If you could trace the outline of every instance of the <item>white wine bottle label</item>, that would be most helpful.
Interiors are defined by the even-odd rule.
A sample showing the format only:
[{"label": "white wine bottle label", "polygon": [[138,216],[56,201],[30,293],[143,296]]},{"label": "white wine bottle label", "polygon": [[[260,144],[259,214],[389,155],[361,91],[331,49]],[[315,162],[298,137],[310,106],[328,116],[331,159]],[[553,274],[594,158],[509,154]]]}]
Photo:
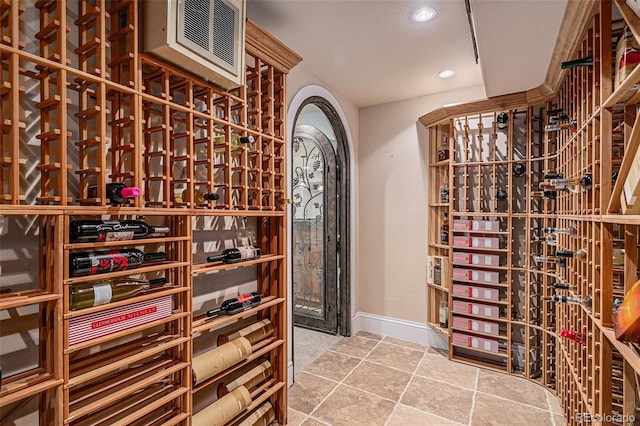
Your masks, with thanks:
[{"label": "white wine bottle label", "polygon": [[444,307],[441,307],[439,313],[439,321],[442,325],[443,324],[447,323],[448,318],[448,308]]},{"label": "white wine bottle label", "polygon": [[100,240],[103,241],[126,241],[134,239],[134,235],[135,235],[133,231],[114,231],[112,232],[106,232],[104,237],[105,238]]},{"label": "white wine bottle label", "polygon": [[274,330],[273,325],[270,320],[264,319],[248,326],[236,332],[231,334],[227,338],[229,342],[240,337],[245,337],[252,345],[272,335]]},{"label": "white wine bottle label", "polygon": [[252,400],[249,392],[245,387],[241,386],[218,400],[192,416],[192,426],[223,426],[230,420],[251,404]]},{"label": "white wine bottle label", "polygon": [[255,247],[253,246],[240,246],[242,247],[237,247],[241,255],[241,259],[248,259],[253,258],[257,256],[257,251]]},{"label": "white wine bottle label", "polygon": [[275,420],[275,415],[272,404],[268,401],[259,407],[240,423],[236,426],[266,426],[272,424]]},{"label": "white wine bottle label", "polygon": [[243,386],[248,389],[251,389],[259,384],[268,378],[272,373],[272,369],[271,364],[267,359],[264,362],[253,368],[249,371],[227,385],[227,390],[231,391],[241,386]]},{"label": "white wine bottle label", "polygon": [[192,367],[194,379],[194,386],[209,378],[245,359],[252,353],[251,343],[246,339],[241,337],[193,358],[192,363]]},{"label": "white wine bottle label", "polygon": [[93,306],[97,306],[105,304],[110,303],[113,295],[111,285],[107,283],[103,284],[99,284],[93,285],[94,299]]}]

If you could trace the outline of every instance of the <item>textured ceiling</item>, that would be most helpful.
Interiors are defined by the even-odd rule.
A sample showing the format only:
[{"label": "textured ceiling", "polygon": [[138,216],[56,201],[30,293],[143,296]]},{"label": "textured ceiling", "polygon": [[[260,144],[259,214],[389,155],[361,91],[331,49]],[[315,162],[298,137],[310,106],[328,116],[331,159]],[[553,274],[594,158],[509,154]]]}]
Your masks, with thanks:
[{"label": "textured ceiling", "polygon": [[[567,0],[472,0],[480,57],[479,66],[475,61],[464,0],[405,1],[399,0],[247,0],[248,16],[303,57],[300,65],[359,107],[365,107],[463,88],[483,85],[488,96],[530,89],[541,84],[544,79]],[[413,10],[426,5],[436,8],[438,16],[426,23],[418,24],[411,21]],[[447,79],[437,78],[437,72],[449,68],[456,70],[456,75]]]}]

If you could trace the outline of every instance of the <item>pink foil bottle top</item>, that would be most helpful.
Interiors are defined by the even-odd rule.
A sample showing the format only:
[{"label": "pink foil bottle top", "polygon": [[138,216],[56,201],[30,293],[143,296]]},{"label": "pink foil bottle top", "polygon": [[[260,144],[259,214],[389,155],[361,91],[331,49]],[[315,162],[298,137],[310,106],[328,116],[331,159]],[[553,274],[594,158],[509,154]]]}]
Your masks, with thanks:
[{"label": "pink foil bottle top", "polygon": [[135,187],[124,187],[126,188],[122,188],[121,193],[122,197],[128,198],[132,198],[137,197],[139,196],[141,192],[139,188]]}]

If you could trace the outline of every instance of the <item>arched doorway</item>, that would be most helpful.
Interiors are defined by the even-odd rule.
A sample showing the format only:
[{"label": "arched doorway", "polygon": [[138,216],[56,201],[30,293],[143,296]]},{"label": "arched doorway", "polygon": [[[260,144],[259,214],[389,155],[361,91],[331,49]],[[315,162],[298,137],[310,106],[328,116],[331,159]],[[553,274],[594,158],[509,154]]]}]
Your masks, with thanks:
[{"label": "arched doorway", "polygon": [[335,334],[349,335],[351,322],[350,304],[349,223],[349,159],[344,128],[333,106],[323,97],[311,97],[302,102],[295,116],[291,152],[291,182],[293,202],[292,215],[292,297],[294,325]]}]

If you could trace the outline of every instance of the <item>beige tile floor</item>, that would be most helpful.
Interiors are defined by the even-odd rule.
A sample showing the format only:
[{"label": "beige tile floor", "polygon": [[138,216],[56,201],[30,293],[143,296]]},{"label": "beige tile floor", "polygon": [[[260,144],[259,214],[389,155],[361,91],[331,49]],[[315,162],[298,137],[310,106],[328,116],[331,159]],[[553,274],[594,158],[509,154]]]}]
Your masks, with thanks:
[{"label": "beige tile floor", "polygon": [[295,376],[295,383],[289,390],[289,425],[371,426],[375,425],[402,426],[472,425],[477,426],[502,425],[567,425],[555,396],[542,387],[526,380],[450,361],[441,352],[408,342],[361,332],[355,336],[342,339]]}]

